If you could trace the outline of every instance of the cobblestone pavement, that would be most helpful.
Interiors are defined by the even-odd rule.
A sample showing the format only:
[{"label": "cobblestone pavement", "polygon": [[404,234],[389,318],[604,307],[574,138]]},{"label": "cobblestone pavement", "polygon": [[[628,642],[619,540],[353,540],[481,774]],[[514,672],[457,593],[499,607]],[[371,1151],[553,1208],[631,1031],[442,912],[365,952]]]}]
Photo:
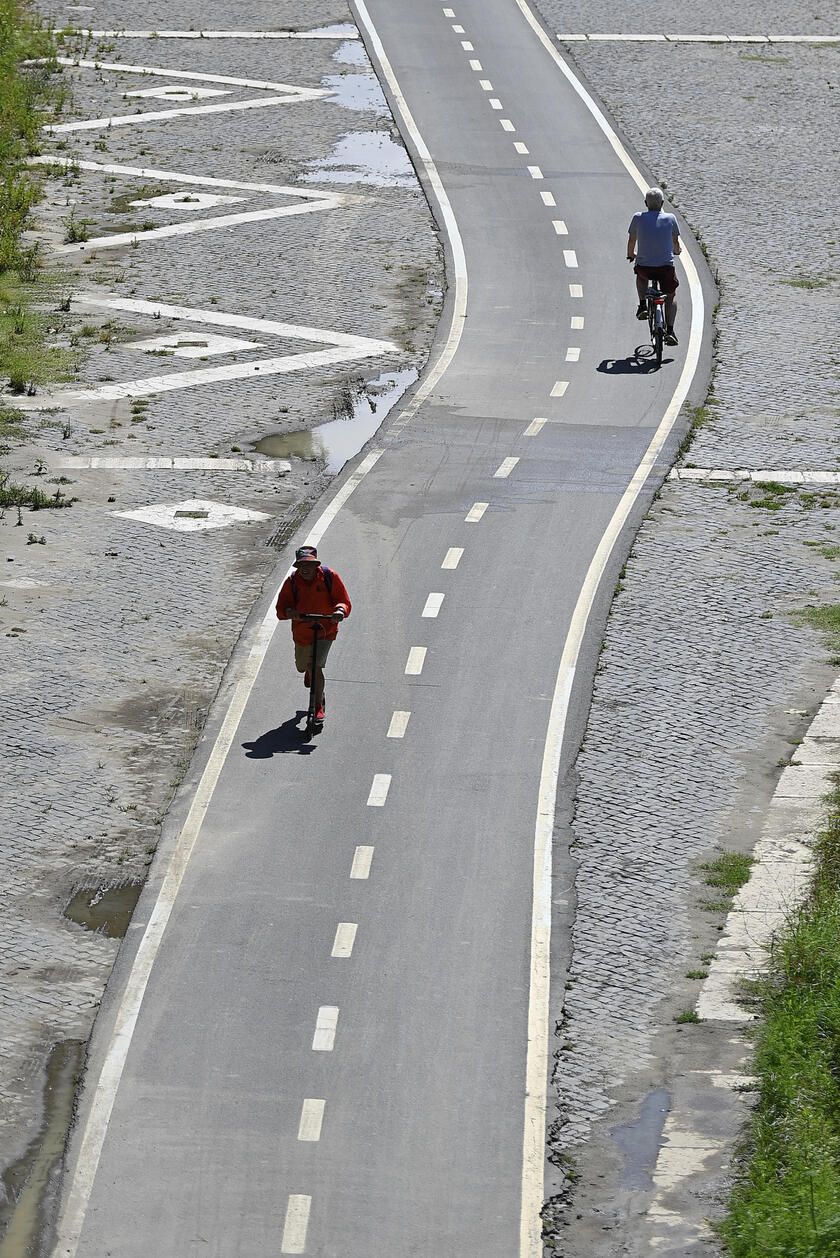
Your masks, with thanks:
[{"label": "cobblestone pavement", "polygon": [[[767,493],[757,486],[667,482],[638,534],[610,614],[585,740],[576,765],[579,781],[573,830],[577,905],[565,1006],[558,1020],[554,1078],[557,1106],[552,1138],[558,1190],[545,1215],[556,1253],[569,1257],[634,1253],[632,1210],[615,1204],[616,1187],[626,1188],[632,1163],[622,1158],[612,1129],[639,1119],[648,1098],[668,1084],[690,1053],[692,1027],[674,1027],[673,1016],[694,1006],[700,984],[686,977],[714,949],[723,918],[699,907],[710,895],[698,866],[721,849],[750,851],[779,772],[837,672],[821,639],[789,616],[799,607],[836,601],[838,498],[834,492]],[[713,393],[683,464],[707,468],[835,469],[838,464],[838,308],[840,239],[836,230],[836,125],[840,88],[840,46],[653,43],[606,41],[560,43],[703,243],[720,291]],[[548,29],[567,34],[839,34],[836,22],[770,3],[702,6],[539,0]],[[700,1211],[720,1212],[725,1183],[710,1184]],[[579,1180],[574,1191],[564,1173],[573,1165]]]},{"label": "cobblestone pavement", "polygon": [[[118,943],[74,924],[62,915],[75,890],[142,880],[157,842],[160,821],[186,766],[238,634],[276,560],[276,548],[327,482],[322,463],[297,456],[264,470],[68,470],[56,476],[67,456],[247,457],[261,438],[312,428],[347,414],[358,398],[374,397],[382,374],[422,367],[436,322],[444,279],[435,226],[343,0],[213,5],[213,26],[250,30],[340,28],[332,38],[261,41],[83,38],[73,48],[100,67],[66,67],[74,98],[60,125],[96,117],[245,101],[282,93],[212,81],[222,76],[326,93],[275,105],[57,133],[45,146],[65,163],[48,178],[38,234],[54,248],[67,246],[71,215],[89,239],[135,232],[138,244],[78,244],[56,258],[54,325],[58,342],[87,348],[78,381],[99,391],[134,379],[336,349],[336,337],[368,338],[388,347],[363,356],[355,340],[342,360],[267,376],[222,380],[136,397],[71,402],[28,414],[2,465],[16,478],[79,497],[71,509],[0,518],[0,604],[4,710],[0,771],[0,1173],[21,1157],[40,1129],[46,1055],[57,1040],[86,1040]],[[250,523],[208,531],[174,532],[113,513],[197,499],[261,513]],[[139,3],[130,16],[136,29],[188,29],[206,21],[207,5]],[[147,234],[168,224],[323,202],[333,196],[327,208],[164,237]],[[145,300],[193,309],[199,322],[79,304],[82,292],[101,300]],[[102,29],[126,27],[124,4],[57,12],[58,23],[89,20]],[[237,316],[292,326],[286,333],[201,324],[201,317]],[[123,94],[182,85],[220,94],[184,100]],[[168,336],[184,346],[150,353],[135,342]],[[184,194],[231,197],[217,204],[154,200]],[[165,75],[141,76],[106,65],[163,67]],[[197,177],[257,186],[242,189],[189,182]],[[314,344],[295,335],[295,328],[313,329],[325,338]],[[217,354],[209,333],[235,341]]]}]

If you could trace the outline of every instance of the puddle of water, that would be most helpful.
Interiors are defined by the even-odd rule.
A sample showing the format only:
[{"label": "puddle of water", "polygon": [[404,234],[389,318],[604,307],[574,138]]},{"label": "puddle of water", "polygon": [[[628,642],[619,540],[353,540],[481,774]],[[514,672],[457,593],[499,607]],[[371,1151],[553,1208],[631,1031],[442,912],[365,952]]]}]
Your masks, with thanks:
[{"label": "puddle of water", "polygon": [[372,112],[380,116],[387,116],[389,112],[388,106],[377,79],[373,73],[365,73],[353,74],[326,75],[322,80],[322,85],[331,91],[330,102],[352,110]]},{"label": "puddle of water", "polygon": [[99,932],[110,938],[124,938],[142,888],[141,883],[128,883],[106,888],[83,889],[75,894],[63,912],[65,916],[86,929]]},{"label": "puddle of water", "polygon": [[365,47],[361,40],[353,40],[341,43],[332,55],[332,59],[343,64],[370,68],[370,64]]},{"label": "puddle of water", "polygon": [[353,414],[331,421],[311,429],[287,434],[276,434],[265,437],[254,446],[254,451],[270,457],[283,458],[295,457],[307,460],[324,461],[326,473],[336,474],[350,458],[354,457],[378,429],[394,405],[416,379],[418,374],[413,368],[401,371],[385,373],[359,394],[353,405]]},{"label": "puddle of water", "polygon": [[414,171],[405,149],[394,141],[388,132],[376,131],[348,133],[340,139],[329,156],[318,162],[310,162],[311,172],[297,177],[304,182],[365,183],[383,187],[412,187],[415,181]]},{"label": "puddle of water", "polygon": [[41,1258],[51,1250],[45,1237],[57,1199],[57,1170],[63,1154],[72,1119],[76,1085],[83,1064],[85,1044],[75,1041],[65,1041],[54,1046],[48,1060],[44,1104],[45,1112],[43,1129],[22,1158],[3,1174],[7,1200],[0,1208],[0,1233],[6,1224],[0,1244],[0,1258]]},{"label": "puddle of water", "polygon": [[649,1190],[652,1184],[652,1174],[655,1167],[664,1126],[670,1106],[670,1097],[668,1091],[660,1088],[649,1094],[642,1103],[639,1116],[634,1122],[612,1128],[611,1133],[624,1154],[623,1187],[630,1190]]}]

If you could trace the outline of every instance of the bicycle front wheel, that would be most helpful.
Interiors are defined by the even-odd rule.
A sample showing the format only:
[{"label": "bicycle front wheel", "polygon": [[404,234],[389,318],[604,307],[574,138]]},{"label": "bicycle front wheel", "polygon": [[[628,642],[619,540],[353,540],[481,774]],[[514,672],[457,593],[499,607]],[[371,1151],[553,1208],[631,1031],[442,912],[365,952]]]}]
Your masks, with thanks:
[{"label": "bicycle front wheel", "polygon": [[654,332],[654,342],[655,362],[657,368],[661,366],[663,354],[664,330],[661,324],[657,323]]}]

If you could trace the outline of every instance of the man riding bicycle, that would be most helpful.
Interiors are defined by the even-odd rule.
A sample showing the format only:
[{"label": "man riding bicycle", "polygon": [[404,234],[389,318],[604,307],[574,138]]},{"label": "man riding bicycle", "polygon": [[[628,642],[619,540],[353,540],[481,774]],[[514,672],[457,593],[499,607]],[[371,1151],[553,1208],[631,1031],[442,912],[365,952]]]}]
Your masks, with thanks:
[{"label": "man riding bicycle", "polygon": [[350,614],[351,604],[346,588],[338,574],[320,564],[316,547],[304,546],[297,549],[294,565],[295,572],[287,577],[280,589],[276,605],[276,615],[279,620],[291,620],[297,670],[304,675],[304,684],[309,689],[311,682],[310,669],[315,632],[313,623],[307,616],[315,615],[321,618],[317,643],[315,688],[316,708],[315,718],[319,723],[324,721],[324,667],[330,648],[338,633],[338,624]]},{"label": "man riding bicycle", "polygon": [[631,221],[627,246],[627,259],[636,263],[634,267],[639,304],[636,313],[637,320],[647,319],[646,293],[649,281],[655,278],[666,295],[665,308],[666,329],[664,339],[668,345],[678,345],[678,340],[673,328],[677,311],[676,292],[679,283],[674,266],[674,256],[681,252],[679,228],[674,214],[663,211],[664,194],[660,188],[652,187],[645,194],[646,211],[635,213]]}]

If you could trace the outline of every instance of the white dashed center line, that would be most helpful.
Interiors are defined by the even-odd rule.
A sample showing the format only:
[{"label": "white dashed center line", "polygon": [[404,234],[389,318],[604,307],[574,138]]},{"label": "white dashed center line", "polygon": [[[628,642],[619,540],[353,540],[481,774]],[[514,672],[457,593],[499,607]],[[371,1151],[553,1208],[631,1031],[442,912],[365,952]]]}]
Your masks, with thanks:
[{"label": "white dashed center line", "polygon": [[304,1099],[299,1125],[298,1140],[303,1141],[316,1142],[320,1140],[325,1104],[325,1099]]},{"label": "white dashed center line", "polygon": [[530,175],[534,180],[543,180],[543,174],[539,166],[529,166],[527,168]]},{"label": "white dashed center line", "polygon": [[508,119],[501,119],[500,124],[506,132],[515,132],[515,127],[513,123]]},{"label": "white dashed center line", "polygon": [[553,194],[549,191],[541,191],[540,196],[545,206],[552,207],[556,206],[556,202]]},{"label": "white dashed center line", "polygon": [[553,226],[557,235],[568,235],[568,230],[566,224],[563,220],[553,220]]},{"label": "white dashed center line", "polygon": [[572,268],[578,268],[578,263],[577,256],[575,250],[564,250],[564,260],[567,267]]},{"label": "white dashed center line", "polygon": [[358,846],[355,850],[350,876],[353,879],[365,880],[369,878],[374,850],[374,846]]},{"label": "white dashed center line", "polygon": [[483,67],[479,60],[469,60],[470,68],[474,71],[478,72],[482,72]]},{"label": "white dashed center line", "polygon": [[338,1006],[323,1006],[319,1008],[316,1024],[316,1029],[313,1037],[312,1050],[328,1052],[333,1051],[339,1012]]},{"label": "white dashed center line", "polygon": [[515,149],[519,155],[528,155],[529,151],[528,147],[524,143],[520,141],[516,141],[514,144]]},{"label": "white dashed center line", "polygon": [[485,502],[476,502],[472,507],[465,518],[465,522],[479,522],[490,504]]},{"label": "white dashed center line", "polygon": [[470,41],[461,41],[461,46],[464,51],[474,51],[474,46]]},{"label": "white dashed center line", "polygon": [[281,1243],[281,1254],[301,1254],[305,1252],[306,1236],[312,1197],[306,1195],[292,1194],[289,1198]]},{"label": "white dashed center line", "polygon": [[564,396],[569,386],[569,381],[557,381],[551,391],[551,397],[560,397]]},{"label": "white dashed center line", "polygon": [[332,958],[349,958],[352,954],[353,948],[358,927],[357,923],[342,922],[338,924],[331,954]]},{"label": "white dashed center line", "polygon": [[579,361],[581,351],[579,347],[568,347],[566,353],[566,362],[575,362]]},{"label": "white dashed center line", "polygon": [[490,106],[493,110],[501,111],[502,107],[503,107],[501,101],[497,98],[490,98],[489,102]]},{"label": "white dashed center line", "polygon": [[454,10],[450,8],[443,8],[443,16],[449,18],[453,18],[455,15]]},{"label": "white dashed center line", "polygon": [[453,24],[452,29],[456,34],[464,34],[465,32],[463,26],[458,24]]},{"label": "white dashed center line", "polygon": [[519,461],[519,457],[507,457],[500,465],[494,474],[494,478],[507,478],[515,467]]},{"label": "white dashed center line", "polygon": [[428,596],[421,615],[425,618],[437,618],[444,599],[444,593],[432,592]]},{"label": "white dashed center line", "polygon": [[367,802],[367,805],[371,807],[383,807],[386,801],[392,778],[391,774],[375,774]]},{"label": "white dashed center line", "polygon": [[489,92],[493,90],[491,81],[483,78],[480,82],[480,86],[484,91]]},{"label": "white dashed center line", "polygon": [[441,566],[442,569],[449,570],[453,570],[457,568],[464,552],[464,548],[453,547],[448,549]]},{"label": "white dashed center line", "polygon": [[405,670],[405,675],[420,675],[422,672],[427,652],[427,648],[417,646],[410,649]]},{"label": "white dashed center line", "polygon": [[570,284],[569,289],[570,297],[579,299],[583,297],[583,286],[580,284]]},{"label": "white dashed center line", "polygon": [[547,421],[545,418],[538,417],[533,420],[523,432],[523,436],[529,437],[538,435]]},{"label": "white dashed center line", "polygon": [[584,316],[571,316],[570,325],[571,330],[580,330],[584,328]]},{"label": "white dashed center line", "polygon": [[392,716],[388,731],[386,736],[389,738],[401,739],[405,735],[410,716],[410,711],[395,711]]}]

